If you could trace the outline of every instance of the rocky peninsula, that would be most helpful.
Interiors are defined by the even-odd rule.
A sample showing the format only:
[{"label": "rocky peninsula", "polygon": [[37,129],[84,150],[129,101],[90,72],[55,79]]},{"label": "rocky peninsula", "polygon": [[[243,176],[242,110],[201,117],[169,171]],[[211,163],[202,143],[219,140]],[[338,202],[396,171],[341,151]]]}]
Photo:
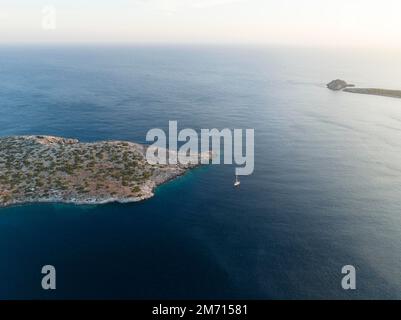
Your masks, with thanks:
[{"label": "rocky peninsula", "polygon": [[342,91],[350,93],[364,94],[369,95],[373,95],[389,97],[396,98],[401,98],[401,90],[393,90],[373,88],[355,88],[355,86],[351,84],[348,84],[346,81],[338,79],[334,80],[327,84],[327,88],[334,91]]},{"label": "rocky peninsula", "polygon": [[389,90],[385,89],[369,88],[347,88],[343,90],[345,92],[361,94],[373,95],[389,97],[396,98],[401,98],[401,90]]},{"label": "rocky peninsula", "polygon": [[[157,186],[181,175],[199,164],[155,165],[149,164],[146,159],[146,146],[130,142],[120,141],[106,141],[91,143],[82,143],[75,139],[68,139],[50,136],[13,136],[0,139],[0,207],[18,204],[44,202],[57,202],[79,204],[99,204],[111,202],[137,202],[152,197]],[[209,154],[200,156],[206,156],[210,158]]]}]

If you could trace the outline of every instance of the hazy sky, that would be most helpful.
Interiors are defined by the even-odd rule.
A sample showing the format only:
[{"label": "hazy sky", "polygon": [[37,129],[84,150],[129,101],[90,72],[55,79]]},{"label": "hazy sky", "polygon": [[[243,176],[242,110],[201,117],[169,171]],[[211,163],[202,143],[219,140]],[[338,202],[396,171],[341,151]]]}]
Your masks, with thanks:
[{"label": "hazy sky", "polygon": [[[45,1],[33,0],[0,0],[0,42],[168,42],[201,43],[247,43],[303,45],[366,46],[389,47],[401,47],[401,0],[337,0],[333,1],[317,0],[49,0]],[[43,16],[49,17],[46,6],[55,7],[55,30],[47,30],[43,28]]]}]

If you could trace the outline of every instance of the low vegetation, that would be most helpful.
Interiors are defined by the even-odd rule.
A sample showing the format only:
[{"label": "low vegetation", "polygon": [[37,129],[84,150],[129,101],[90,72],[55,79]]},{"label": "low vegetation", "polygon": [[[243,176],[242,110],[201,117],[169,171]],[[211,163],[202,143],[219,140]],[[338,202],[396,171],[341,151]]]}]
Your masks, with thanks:
[{"label": "low vegetation", "polygon": [[15,137],[0,138],[0,206],[19,203],[46,201],[55,201],[83,203],[91,203],[106,202],[114,200],[123,201],[138,201],[152,196],[154,187],[159,184],[185,172],[186,168],[175,165],[149,165],[145,158],[145,147],[134,143],[115,141],[91,143],[81,143],[77,140],[45,136],[21,136]]}]

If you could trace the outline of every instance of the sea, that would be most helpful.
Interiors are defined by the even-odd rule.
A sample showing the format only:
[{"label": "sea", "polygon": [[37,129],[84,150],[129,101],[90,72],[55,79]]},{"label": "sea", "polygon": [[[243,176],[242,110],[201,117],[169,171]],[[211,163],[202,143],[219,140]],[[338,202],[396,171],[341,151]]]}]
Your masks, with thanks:
[{"label": "sea", "polygon": [[[139,203],[80,206],[54,203],[22,205],[0,209],[0,299],[401,299],[401,99],[330,91],[324,85],[337,77],[361,87],[401,89],[401,53],[395,51],[359,49],[274,47],[246,45],[0,45],[0,136],[23,135],[51,135],[74,138],[87,142],[106,140],[123,140],[146,143],[146,133],[153,128],[168,129],[169,121],[177,120],[179,129],[255,129],[255,169],[252,175],[241,177],[241,187],[233,188],[235,164],[202,166],[158,188],[153,198]],[[56,290],[42,290],[43,265],[53,265],[56,270]],[[356,290],[343,289],[343,266],[352,265],[356,271]]]}]

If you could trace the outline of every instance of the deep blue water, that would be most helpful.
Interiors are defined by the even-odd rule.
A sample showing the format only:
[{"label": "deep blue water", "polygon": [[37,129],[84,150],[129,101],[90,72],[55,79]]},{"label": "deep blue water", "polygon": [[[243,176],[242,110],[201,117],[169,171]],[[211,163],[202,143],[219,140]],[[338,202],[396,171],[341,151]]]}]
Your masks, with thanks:
[{"label": "deep blue water", "polygon": [[[86,141],[117,139],[145,142],[146,131],[154,127],[167,128],[169,120],[178,120],[180,128],[255,128],[255,173],[243,178],[241,188],[233,189],[233,166],[209,166],[200,168],[158,189],[155,197],[142,203],[95,206],[78,206],[55,204],[21,206],[0,209],[0,298],[270,298],[401,298],[401,100],[379,97],[330,92],[323,85],[338,76],[362,86],[401,88],[401,60],[398,53],[238,47],[88,47],[4,47],[0,49],[0,135],[44,134],[71,137]],[[352,263],[357,269],[357,290],[349,293],[341,289],[341,267]],[[41,289],[41,266],[53,264],[57,270],[57,291],[46,292]]]}]

